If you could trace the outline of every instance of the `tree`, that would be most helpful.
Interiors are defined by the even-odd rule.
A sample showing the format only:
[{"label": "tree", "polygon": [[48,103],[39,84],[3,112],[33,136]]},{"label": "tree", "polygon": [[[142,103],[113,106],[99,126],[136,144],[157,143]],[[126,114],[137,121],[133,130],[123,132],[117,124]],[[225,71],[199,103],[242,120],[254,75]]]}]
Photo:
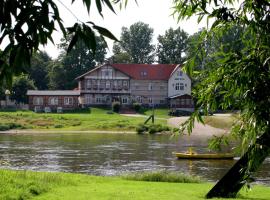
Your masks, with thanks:
[{"label": "tree", "polygon": [[[22,1],[18,0],[4,0],[6,1],[0,1],[0,44],[2,47],[4,41],[7,42],[0,54],[0,85],[5,81],[7,85],[11,86],[13,75],[18,75],[22,72],[25,72],[30,65],[31,56],[38,50],[40,45],[46,45],[49,41],[53,41],[52,35],[54,31],[59,30],[65,38],[67,34],[73,35],[68,47],[68,52],[72,49],[78,40],[82,40],[89,49],[95,50],[96,46],[95,36],[98,35],[107,37],[114,40],[117,40],[110,31],[97,25],[93,22],[87,20],[87,22],[83,22],[79,19],[76,16],[71,10],[67,9],[78,21],[71,27],[65,28],[57,6],[54,2],[54,0],[26,0]],[[114,4],[118,4],[121,6],[126,4],[126,0],[117,0],[112,3],[108,0],[96,0],[95,3],[98,11],[101,16],[103,16],[102,12],[104,7],[108,7],[113,12],[115,12],[114,8]],[[91,5],[93,5],[91,0],[82,0],[83,4],[89,13]]]},{"label": "tree", "polygon": [[113,56],[111,56],[110,61],[111,59],[113,63],[132,63],[132,60],[130,55],[126,52],[121,51],[121,48],[118,42],[117,44],[116,41],[113,45]]},{"label": "tree", "polygon": [[49,67],[48,76],[49,80],[49,84],[48,85],[49,89],[57,90],[62,90],[66,89],[67,79],[65,75],[66,73],[66,69],[61,61],[57,60],[55,61],[50,63]]},{"label": "tree", "polygon": [[77,86],[77,82],[75,78],[84,73],[92,69],[97,65],[103,63],[105,58],[106,52],[106,44],[104,40],[100,37],[96,37],[96,45],[95,54],[91,49],[90,51],[82,41],[78,41],[72,50],[67,54],[68,45],[70,41],[71,37],[67,37],[67,40],[63,38],[59,47],[61,49],[61,53],[58,59],[55,63],[51,65],[52,67],[49,73],[49,79],[50,83],[49,84],[51,89],[73,89]]},{"label": "tree", "polygon": [[[270,90],[266,90],[270,85],[270,49],[269,45],[270,39],[269,33],[270,23],[269,1],[264,0],[260,1],[255,1],[247,0],[242,2],[238,8],[235,8],[235,1],[231,1],[223,0],[218,2],[209,0],[205,1],[194,0],[188,1],[174,0],[175,8],[175,12],[179,20],[198,14],[200,22],[203,18],[210,19],[214,19],[211,29],[203,34],[196,49],[199,52],[203,51],[203,42],[215,35],[222,35],[224,31],[235,26],[245,27],[248,34],[242,32],[240,37],[244,47],[238,51],[227,50],[221,47],[214,52],[207,55],[211,58],[207,64],[212,70],[202,71],[203,81],[197,85],[193,93],[197,100],[194,114],[190,118],[184,125],[190,132],[195,119],[203,122],[199,112],[199,107],[204,107],[204,111],[207,115],[209,109],[214,110],[218,107],[217,101],[222,97],[222,101],[221,105],[224,110],[236,106],[240,108],[240,116],[239,120],[233,127],[231,133],[235,136],[241,138],[242,146],[245,150],[243,155],[229,171],[209,192],[206,196],[207,198],[218,197],[235,197],[244,184],[248,182],[266,157],[270,154],[270,128],[269,124],[270,108],[269,104],[270,94]],[[194,66],[194,58],[190,58],[185,69],[192,76],[196,75],[191,71]]]},{"label": "tree", "polygon": [[160,35],[158,36],[157,55],[159,64],[160,63],[169,64],[173,64],[177,63],[182,64],[185,60],[185,53],[187,46],[188,34],[183,30],[180,27],[175,30],[171,28],[167,30],[166,31],[164,36]]},{"label": "tree", "polygon": [[11,92],[11,96],[10,96],[12,100],[14,100],[19,103],[26,103],[28,102],[28,98],[26,94],[27,92],[27,90],[31,90],[36,89],[36,85],[35,87],[33,80],[29,79],[30,78],[26,75],[23,74],[14,78],[13,84]]},{"label": "tree", "polygon": [[[132,63],[152,63],[154,60],[154,45],[151,44],[153,36],[153,29],[149,27],[149,25],[142,22],[138,22],[128,27],[130,28],[123,27],[122,30],[119,44],[121,51],[116,52],[117,54],[113,55],[116,57],[120,55],[128,55],[130,58]],[[117,48],[119,47],[113,47],[115,48],[113,49]]]},{"label": "tree", "polygon": [[29,78],[33,80],[37,88],[37,89],[41,90],[48,89],[48,66],[51,61],[51,59],[47,53],[42,51],[35,53],[31,59],[31,66],[30,66],[26,69],[28,74],[29,74]]}]

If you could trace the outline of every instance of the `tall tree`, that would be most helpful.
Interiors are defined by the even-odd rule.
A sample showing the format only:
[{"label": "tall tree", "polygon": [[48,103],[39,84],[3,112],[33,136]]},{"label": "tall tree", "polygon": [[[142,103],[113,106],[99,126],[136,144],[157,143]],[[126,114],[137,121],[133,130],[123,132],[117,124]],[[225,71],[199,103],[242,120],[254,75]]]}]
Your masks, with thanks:
[{"label": "tall tree", "polygon": [[182,64],[185,60],[185,54],[187,46],[188,34],[183,30],[180,27],[175,30],[171,28],[167,29],[164,36],[160,35],[158,36],[157,53],[158,61],[159,63],[170,64],[176,64],[174,63]]},{"label": "tall tree", "polygon": [[[219,197],[234,197],[246,182],[247,183],[270,152],[270,127],[269,123],[270,109],[269,101],[270,97],[270,90],[266,90],[270,85],[270,49],[269,45],[270,41],[270,14],[269,10],[270,4],[268,0],[257,1],[247,0],[242,2],[238,8],[235,8],[235,0],[230,1],[224,0],[219,2],[208,0],[204,1],[196,0],[186,1],[178,0],[174,0],[175,8],[175,13],[179,19],[189,18],[190,16],[198,14],[199,20],[213,18],[214,22],[210,30],[202,35],[197,50],[198,52],[203,51],[203,42],[215,35],[222,35],[224,31],[235,26],[239,26],[247,28],[248,34],[242,33],[240,38],[245,47],[237,51],[227,50],[221,47],[214,53],[208,54],[210,58],[206,65],[213,66],[211,70],[206,70],[202,72],[204,77],[203,81],[193,91],[194,95],[198,100],[196,104],[196,108],[194,113],[185,125],[190,132],[195,119],[202,121],[199,111],[199,107],[203,106],[206,114],[209,109],[214,110],[218,107],[217,101],[222,97],[222,101],[221,105],[223,109],[238,106],[240,109],[240,116],[239,121],[232,127],[232,133],[242,139],[242,145],[245,150],[243,155],[221,180],[212,188],[207,195],[208,198]],[[193,76],[192,69],[195,63],[192,57],[187,64],[186,68],[190,75]]]},{"label": "tall tree", "polygon": [[153,33],[153,29],[149,27],[149,25],[142,22],[137,22],[132,25],[128,28],[123,26],[122,30],[119,44],[122,50],[116,53],[119,53],[114,56],[118,56],[120,52],[121,54],[125,53],[130,56],[132,64],[133,63],[150,63],[154,62],[154,45],[150,43],[152,43]]},{"label": "tall tree", "polygon": [[[97,65],[103,63],[105,58],[106,52],[106,48],[107,46],[104,40],[100,37],[96,38],[96,45],[95,54],[91,49],[90,51],[82,41],[78,41],[72,50],[67,54],[68,45],[71,38],[69,36],[67,40],[63,38],[61,43],[58,47],[61,49],[61,53],[57,61],[52,64],[52,68],[50,69],[49,76],[50,83],[49,84],[51,89],[74,89],[77,85],[76,77],[92,69]],[[58,80],[59,77],[62,80]],[[61,76],[64,77],[65,78],[61,78]]]},{"label": "tall tree", "polygon": [[51,59],[49,56],[46,52],[41,51],[36,53],[35,53],[31,59],[31,66],[25,70],[28,72],[29,76],[29,78],[33,80],[37,89],[41,90],[48,89],[48,68],[50,61],[51,63]]},{"label": "tall tree", "polygon": [[[89,49],[95,50],[96,45],[95,36],[98,35],[107,37],[114,40],[117,40],[110,31],[97,25],[93,22],[88,20],[84,22],[77,18],[75,14],[69,9],[67,10],[78,20],[72,27],[65,28],[57,4],[55,4],[54,0],[6,0],[0,2],[0,44],[3,49],[0,53],[0,84],[6,82],[10,87],[12,80],[12,76],[15,74],[19,75],[21,72],[25,72],[30,65],[31,55],[38,50],[40,45],[46,45],[49,40],[53,42],[52,33],[57,30],[62,33],[65,38],[67,33],[72,35],[72,38],[69,44],[68,51],[72,49],[78,40],[82,40]],[[103,16],[102,12],[105,6],[115,13],[114,4],[122,5],[126,5],[126,0],[113,1],[107,0],[96,0],[94,4],[93,4],[91,0],[82,0],[86,10],[90,13],[90,6],[96,5],[99,14]],[[73,0],[72,3],[79,0]],[[7,45],[3,44],[4,40]]]},{"label": "tall tree", "polygon": [[12,84],[11,96],[10,96],[12,100],[14,100],[19,103],[27,103],[28,99],[27,94],[26,96],[27,90],[31,90],[36,89],[36,85],[35,87],[33,80],[32,80],[26,75],[22,74],[14,78],[13,85]]}]

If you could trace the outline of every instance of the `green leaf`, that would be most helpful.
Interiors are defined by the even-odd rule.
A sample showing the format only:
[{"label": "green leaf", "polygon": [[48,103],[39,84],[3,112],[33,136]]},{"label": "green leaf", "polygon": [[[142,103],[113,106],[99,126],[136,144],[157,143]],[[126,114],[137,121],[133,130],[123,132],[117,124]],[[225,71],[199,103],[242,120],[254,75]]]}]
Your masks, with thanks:
[{"label": "green leaf", "polygon": [[97,30],[100,34],[113,40],[118,41],[118,40],[110,31],[105,28],[98,26],[94,25],[93,28]]}]

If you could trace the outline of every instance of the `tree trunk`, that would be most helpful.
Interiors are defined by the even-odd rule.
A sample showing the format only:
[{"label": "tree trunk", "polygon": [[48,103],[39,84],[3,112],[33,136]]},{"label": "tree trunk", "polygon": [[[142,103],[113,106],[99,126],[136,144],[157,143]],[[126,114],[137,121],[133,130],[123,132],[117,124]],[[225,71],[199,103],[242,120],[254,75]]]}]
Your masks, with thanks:
[{"label": "tree trunk", "polygon": [[247,151],[234,165],[224,176],[223,178],[219,180],[213,188],[207,193],[206,198],[216,198],[214,197],[223,198],[235,198],[237,194],[242,187],[246,182],[246,181],[252,174],[252,173],[256,171],[265,159],[270,153],[270,131],[266,131],[260,138],[258,138],[255,144],[249,147]]}]

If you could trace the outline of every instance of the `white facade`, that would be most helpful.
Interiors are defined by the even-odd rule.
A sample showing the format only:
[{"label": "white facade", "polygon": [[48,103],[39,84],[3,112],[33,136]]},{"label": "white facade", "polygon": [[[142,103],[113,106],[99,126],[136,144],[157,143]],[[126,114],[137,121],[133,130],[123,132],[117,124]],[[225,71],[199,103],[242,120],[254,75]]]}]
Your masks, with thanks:
[{"label": "white facade", "polygon": [[180,67],[177,67],[172,73],[168,81],[168,97],[170,98],[175,96],[186,95],[191,95],[191,80],[187,75],[187,74],[182,71]]}]

